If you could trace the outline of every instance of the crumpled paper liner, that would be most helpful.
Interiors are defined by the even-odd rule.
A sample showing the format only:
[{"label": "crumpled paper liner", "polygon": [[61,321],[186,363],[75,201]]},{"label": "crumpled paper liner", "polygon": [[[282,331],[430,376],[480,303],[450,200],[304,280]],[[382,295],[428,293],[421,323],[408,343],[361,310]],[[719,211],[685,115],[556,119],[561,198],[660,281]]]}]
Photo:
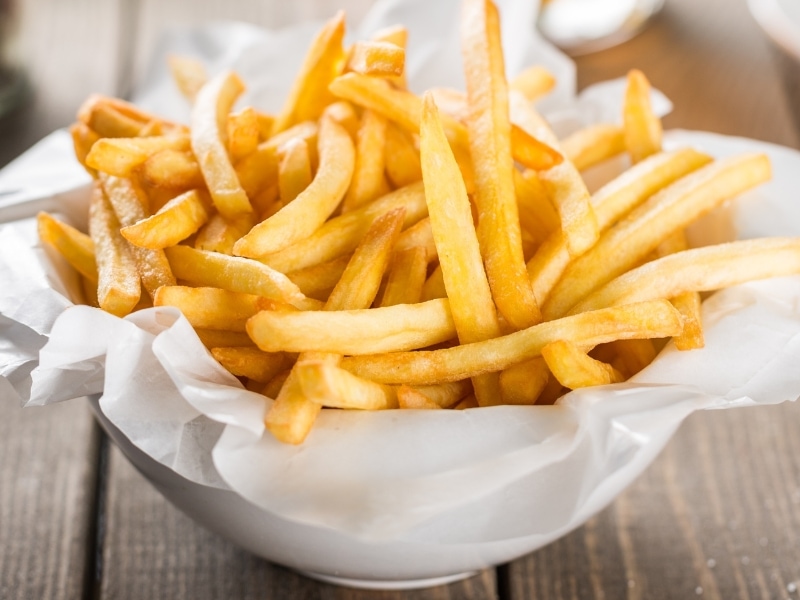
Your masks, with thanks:
[{"label": "crumpled paper liner", "polygon": [[[696,410],[782,402],[800,396],[800,278],[788,278],[750,284],[718,293],[705,302],[706,349],[679,353],[669,344],[654,363],[628,383],[574,391],[553,407],[498,407],[459,411],[323,411],[306,443],[297,447],[280,444],[264,431],[263,416],[272,401],[248,391],[214,361],[176,308],[151,308],[121,319],[75,302],[80,298],[73,273],[37,242],[34,213],[44,207],[77,224],[85,223],[88,179],[74,160],[66,133],[58,131],[0,175],[0,250],[0,374],[29,406],[100,393],[102,413],[140,449],[188,479],[209,486],[231,489],[256,505],[286,519],[374,541],[403,540],[441,544],[475,544],[535,536],[547,541],[577,526],[604,507],[652,461],[684,418]],[[797,235],[800,219],[792,199],[800,171],[800,153],[755,141],[690,132],[671,132],[667,146],[692,145],[719,157],[745,151],[765,151],[772,157],[776,179],[741,198],[693,231],[696,242],[722,236]],[[192,48],[215,68],[232,65],[243,73],[256,97],[278,83],[261,83],[261,59],[270,64],[301,54],[313,26],[275,34],[229,25],[171,36],[161,51]],[[416,29],[452,43],[455,17],[447,17],[451,30],[434,19],[432,3],[383,2],[365,22],[372,28],[399,21],[411,26],[413,48],[424,47],[430,60],[453,55],[413,38]],[[611,119],[619,112],[620,82],[611,82],[573,100],[569,94],[549,116],[557,123],[573,125]],[[513,3],[512,33],[505,32],[509,66],[535,63],[525,4]],[[178,108],[156,68],[141,97],[144,104],[162,114]],[[444,76],[460,72],[460,67],[441,70],[410,54],[409,63],[423,86],[426,74],[437,72],[436,84],[459,85]],[[455,2],[436,4],[437,15],[455,15]],[[569,65],[561,74],[571,86]],[[662,113],[669,103],[660,96]],[[278,60],[269,54],[281,48]]]}]

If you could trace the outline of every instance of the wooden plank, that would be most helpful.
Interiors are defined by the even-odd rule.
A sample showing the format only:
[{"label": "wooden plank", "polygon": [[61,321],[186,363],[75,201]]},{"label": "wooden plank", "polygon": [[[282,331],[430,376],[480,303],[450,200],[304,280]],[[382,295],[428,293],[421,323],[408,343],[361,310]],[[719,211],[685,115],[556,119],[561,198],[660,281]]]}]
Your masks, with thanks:
[{"label": "wooden plank", "polygon": [[[270,598],[327,598],[343,600],[364,600],[377,597],[375,592],[351,590],[311,580],[288,569],[271,564],[254,556],[199,526],[166,501],[127,461],[117,449],[112,448],[107,491],[106,533],[103,549],[104,576],[102,582],[101,597],[118,599],[161,598],[201,600],[223,598],[242,600]],[[488,599],[495,597],[494,571],[486,571],[476,577],[446,586],[407,592],[381,592],[378,597],[388,600],[444,600],[452,598]]]},{"label": "wooden plank", "polygon": [[41,598],[69,600],[82,597],[92,534],[98,432],[85,402],[76,401],[45,408],[22,409],[14,402],[5,382],[0,383],[0,522],[0,598]]},{"label": "wooden plank", "polygon": [[664,599],[675,598],[788,598],[800,585],[800,444],[794,425],[800,418],[800,404],[788,403],[780,406],[704,412],[690,417],[658,460],[607,509],[570,535],[509,566],[511,598],[539,599],[628,598]]},{"label": "wooden plank", "polygon": [[66,2],[55,0],[32,0],[15,4],[19,9],[18,52],[23,69],[30,82],[32,96],[20,110],[2,123],[3,142],[0,146],[0,165],[4,164],[50,132],[73,122],[78,107],[89,93],[114,93],[117,88],[118,29],[120,0],[73,0]]},{"label": "wooden plank", "polygon": [[577,61],[580,88],[599,81],[624,76],[630,68],[640,68],[656,87],[665,93],[674,103],[674,111],[664,119],[665,127],[701,130],[750,137],[796,147],[799,139],[797,133],[789,124],[789,104],[783,90],[778,66],[773,59],[769,43],[747,11],[745,0],[669,0],[663,11],[643,33],[622,45],[594,54],[580,57]]}]

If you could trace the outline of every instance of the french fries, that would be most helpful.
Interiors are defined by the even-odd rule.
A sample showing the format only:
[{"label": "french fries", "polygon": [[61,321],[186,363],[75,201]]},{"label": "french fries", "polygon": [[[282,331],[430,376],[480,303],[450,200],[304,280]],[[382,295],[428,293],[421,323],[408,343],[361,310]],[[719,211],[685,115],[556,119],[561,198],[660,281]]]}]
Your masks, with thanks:
[{"label": "french fries", "polygon": [[[538,65],[506,80],[497,7],[489,0],[464,0],[461,28],[466,91],[440,87],[418,95],[407,87],[405,68],[406,29],[396,26],[344,49],[345,19],[340,12],[315,37],[281,110],[273,116],[253,106],[233,109],[245,85],[235,72],[205,73],[205,65],[176,56],[169,61],[176,84],[191,105],[190,127],[168,121],[117,99],[91,95],[80,109],[71,133],[77,159],[93,177],[88,235],[42,212],[38,217],[39,237],[78,272],[90,302],[119,317],[150,304],[179,308],[211,355],[251,390],[265,394],[265,428],[282,443],[302,444],[322,410],[461,410],[500,404],[551,404],[567,390],[624,381],[653,361],[664,337],[683,350],[703,347],[701,293],[757,279],[800,274],[800,239],[782,238],[739,241],[701,248],[687,248],[684,227],[721,204],[770,178],[768,157],[754,154],[716,160],[693,148],[661,149],[662,126],[649,103],[649,84],[643,73],[631,70],[620,122],[586,127],[560,140],[532,103],[555,86],[554,76]],[[632,165],[591,195],[580,171],[627,151]]]}]

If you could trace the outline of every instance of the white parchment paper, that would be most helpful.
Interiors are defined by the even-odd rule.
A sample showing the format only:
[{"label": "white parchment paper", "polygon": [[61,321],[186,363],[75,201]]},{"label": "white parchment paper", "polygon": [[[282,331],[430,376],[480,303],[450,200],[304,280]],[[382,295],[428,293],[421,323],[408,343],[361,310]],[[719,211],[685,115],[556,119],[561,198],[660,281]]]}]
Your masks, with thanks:
[{"label": "white parchment paper", "polygon": [[[271,400],[247,391],[211,358],[185,319],[173,308],[148,309],[121,319],[80,304],[73,274],[37,242],[34,214],[43,207],[82,227],[86,223],[88,177],[73,159],[68,135],[58,131],[0,173],[0,375],[22,402],[36,406],[102,392],[102,411],[138,447],[185,478],[206,485],[231,489],[260,507],[287,519],[331,529],[367,540],[411,540],[450,544],[488,542],[534,535],[549,539],[576,526],[606,505],[651,462],[684,418],[695,410],[783,402],[800,396],[800,278],[787,278],[741,286],[717,294],[703,305],[707,346],[702,350],[680,353],[668,345],[655,362],[629,383],[573,392],[554,407],[499,407],[460,411],[323,411],[310,437],[301,447],[282,445],[263,431],[263,416]],[[173,33],[162,43],[158,53],[179,52],[204,58],[213,70],[229,67],[239,70],[249,85],[247,102],[272,109],[287,87],[317,24],[269,33],[246,25],[226,24]],[[800,235],[800,212],[794,191],[800,183],[800,153],[773,145],[703,133],[675,131],[666,136],[669,148],[689,144],[719,157],[746,151],[766,151],[774,162],[774,180],[717,212],[692,232],[696,242],[768,235]],[[618,81],[599,86],[574,99],[573,65],[533,35],[535,3],[501,2],[508,71],[512,74],[528,64],[544,63],[559,75],[559,90],[540,108],[556,122],[573,125],[617,118],[622,87]],[[356,32],[356,38],[382,26],[401,22],[411,29],[409,63],[412,85],[418,91],[430,85],[461,87],[461,70],[457,44],[458,1],[381,1]],[[159,57],[137,99],[158,113],[185,120],[187,108],[171,85]],[[670,110],[668,100],[656,94],[660,113]]]}]

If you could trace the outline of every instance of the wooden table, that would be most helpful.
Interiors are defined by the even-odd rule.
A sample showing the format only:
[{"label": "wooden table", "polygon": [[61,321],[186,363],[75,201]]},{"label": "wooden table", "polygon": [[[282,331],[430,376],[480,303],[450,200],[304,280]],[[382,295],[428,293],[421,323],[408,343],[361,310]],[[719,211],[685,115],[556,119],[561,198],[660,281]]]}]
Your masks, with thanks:
[{"label": "wooden table", "polygon": [[[543,599],[572,598],[796,598],[800,575],[800,404],[788,403],[776,407],[697,414],[687,420],[656,463],[607,509],[565,538],[533,554],[452,585],[418,591],[374,593],[339,588],[314,581],[254,557],[197,526],[162,499],[102,436],[82,401],[41,409],[19,409],[0,386],[0,598],[400,598]],[[665,10],[643,34],[624,45],[577,60],[581,87],[640,67],[676,104],[665,125],[745,136],[798,147],[798,137],[782,82],[785,75],[766,41],[746,11],[744,0],[668,0]],[[22,54],[36,95],[28,109],[3,125],[0,158],[4,163],[54,128],[70,123],[77,106],[89,91],[126,94],[145,64],[147,51],[163,25],[186,19],[233,18],[274,25],[320,13],[320,0],[298,2],[150,0],[26,0],[20,4]],[[370,0],[350,0],[353,16],[363,13]]]}]

